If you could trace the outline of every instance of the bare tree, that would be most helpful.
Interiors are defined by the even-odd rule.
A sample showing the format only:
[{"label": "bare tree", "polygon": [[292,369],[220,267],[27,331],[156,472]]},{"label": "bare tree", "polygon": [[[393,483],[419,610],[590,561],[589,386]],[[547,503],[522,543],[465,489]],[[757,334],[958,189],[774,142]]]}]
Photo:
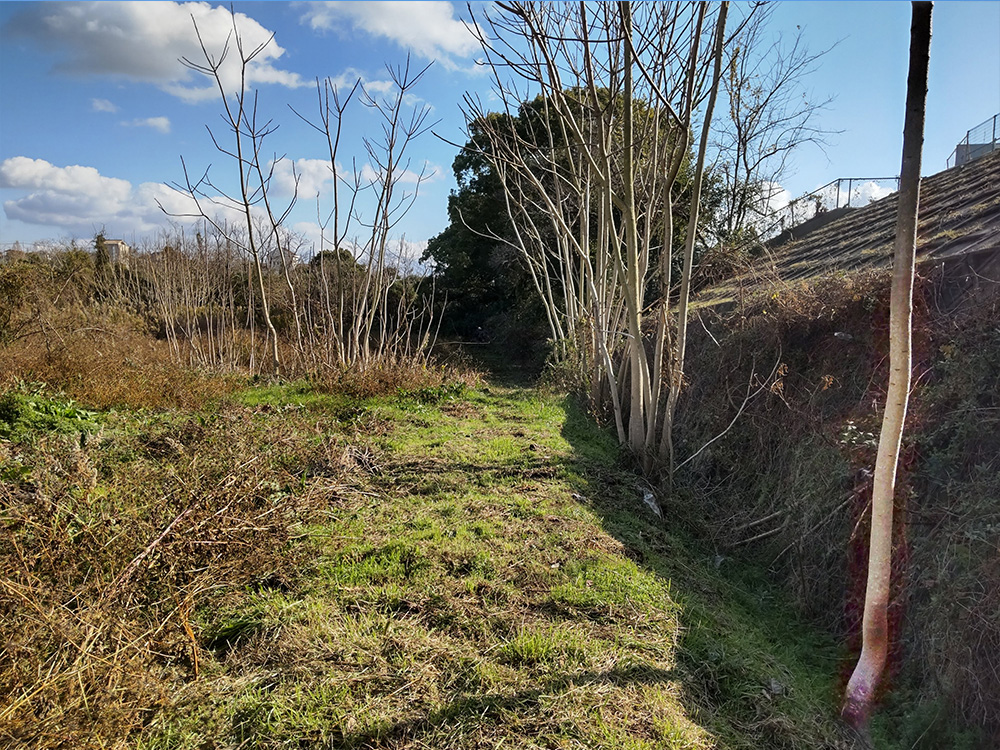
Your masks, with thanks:
[{"label": "bare tree", "polygon": [[[220,211],[240,214],[245,222],[245,233],[231,236],[251,258],[258,286],[259,300],[270,343],[272,373],[278,373],[280,366],[278,334],[272,320],[263,264],[264,243],[275,242],[283,264],[286,258],[282,252],[280,227],[295,205],[295,195],[283,210],[277,211],[271,206],[270,185],[278,159],[271,159],[265,167],[264,142],[277,128],[273,121],[258,121],[258,92],[247,90],[247,73],[251,64],[273,40],[273,36],[250,51],[245,48],[233,14],[233,28],[222,51],[217,57],[208,50],[193,18],[194,27],[205,61],[180,60],[187,67],[212,78],[218,88],[223,107],[223,119],[232,136],[231,146],[223,145],[209,127],[209,133],[217,149],[234,160],[238,171],[239,191],[238,196],[230,196],[212,181],[207,170],[197,181],[192,181],[185,166],[185,183],[175,187],[189,196],[196,206],[196,216],[220,231],[227,225],[219,217]],[[235,45],[239,75],[237,91],[227,92],[221,70],[231,50],[230,44]],[[262,220],[255,219],[255,211],[262,214]]]},{"label": "bare tree", "polygon": [[[247,69],[272,40],[246,50],[234,16],[233,27],[223,51],[217,57],[207,49],[195,24],[204,61],[181,60],[184,65],[214,80],[223,103],[223,119],[232,137],[227,146],[208,128],[216,148],[235,162],[239,190],[229,195],[205,172],[198,180],[188,176],[186,165],[184,183],[174,187],[193,200],[194,210],[184,216],[201,219],[246,254],[252,266],[255,286],[247,296],[261,310],[273,373],[288,367],[367,367],[377,361],[415,354],[431,325],[427,317],[432,309],[421,294],[414,294],[412,280],[402,278],[405,243],[397,235],[400,222],[415,202],[419,187],[428,177],[424,168],[413,171],[407,153],[414,140],[427,130],[428,105],[410,107],[412,91],[427,69],[412,71],[409,60],[401,67],[387,66],[395,89],[380,97],[357,83],[342,97],[330,79],[318,84],[319,120],[315,123],[303,117],[326,141],[333,181],[332,208],[324,218],[322,196],[317,196],[317,212],[321,231],[318,273],[301,272],[296,264],[304,240],[288,229],[286,221],[297,202],[299,181],[292,163],[294,193],[286,204],[276,206],[271,186],[282,155],[265,156],[264,143],[277,129],[276,123],[259,117],[257,92],[247,91]],[[361,170],[353,160],[347,169],[338,161],[344,114],[357,93],[360,104],[375,113],[381,126],[362,142],[367,162]],[[229,54],[235,53],[239,77],[237,91],[227,91],[222,70]],[[279,308],[295,333],[277,330],[271,310]],[[291,361],[282,363],[279,336],[294,343]],[[246,317],[252,342],[256,334],[253,310]],[[321,309],[314,306],[308,294],[320,294]],[[334,272],[327,268],[328,254],[333,257]]]},{"label": "bare tree", "polygon": [[893,511],[897,468],[910,390],[912,362],[912,302],[921,162],[931,34],[932,2],[912,2],[910,56],[903,137],[903,148],[890,303],[890,373],[873,481],[872,512],[867,585],[863,621],[863,643],[860,658],[847,686],[842,715],[854,727],[865,733],[874,698],[887,658],[889,637],[887,611],[890,593]]},{"label": "bare tree", "polygon": [[[480,100],[466,96],[467,117],[485,137],[484,153],[502,179],[515,236],[511,242],[521,254],[545,306],[557,356],[566,358],[587,383],[596,402],[604,392],[609,396],[618,434],[650,472],[667,451],[673,415],[665,395],[671,390],[675,404],[683,379],[683,337],[671,333],[673,214],[677,177],[689,154],[690,136],[697,116],[700,133],[707,134],[720,81],[728,4],[550,4],[513,2],[496,4],[502,14],[488,17],[479,35],[504,112],[490,115]],[[694,198],[686,248],[692,250],[698,217],[698,198]],[[698,194],[707,135],[701,136],[694,185]],[[685,315],[690,284],[682,279],[679,321]],[[657,321],[651,337],[643,324],[650,315]],[[689,258],[683,276],[689,278],[693,265]],[[658,277],[659,293],[647,291]]]},{"label": "bare tree", "polygon": [[772,4],[755,3],[727,45],[723,85],[727,107],[714,130],[718,164],[717,175],[722,179],[725,198],[722,214],[722,239],[730,253],[743,251],[769,232],[772,203],[782,189],[780,184],[787,177],[794,152],[809,144],[822,148],[830,131],[824,130],[817,122],[816,116],[831,103],[831,98],[817,98],[804,86],[808,77],[831,48],[816,53],[808,51],[800,29],[789,42],[768,28],[775,8]]},{"label": "bare tree", "polygon": [[[395,88],[385,96],[377,96],[358,81],[344,95],[330,78],[316,85],[320,110],[316,121],[297,115],[321,134],[326,143],[333,183],[332,206],[324,216],[318,204],[318,216],[321,232],[319,259],[320,282],[324,301],[322,319],[326,334],[335,344],[336,361],[327,360],[324,364],[365,368],[379,361],[414,354],[425,337],[414,332],[429,329],[431,305],[418,303],[418,297],[407,295],[400,270],[405,263],[405,241],[395,235],[402,219],[412,207],[421,184],[429,177],[424,166],[414,172],[408,153],[416,139],[428,130],[429,106],[423,105],[410,109],[408,101],[427,68],[413,71],[408,58],[403,67],[386,66]],[[376,114],[380,124],[380,135],[365,137],[362,144],[369,162],[360,172],[354,162],[348,170],[338,161],[347,107],[357,94],[361,104]],[[370,206],[370,213],[362,216],[361,205]],[[330,285],[332,275],[335,291]]]}]

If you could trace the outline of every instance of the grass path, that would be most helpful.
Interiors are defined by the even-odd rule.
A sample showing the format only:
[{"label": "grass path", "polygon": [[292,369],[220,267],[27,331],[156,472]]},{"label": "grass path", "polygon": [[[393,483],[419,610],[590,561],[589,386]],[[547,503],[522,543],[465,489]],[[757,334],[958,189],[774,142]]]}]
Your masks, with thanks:
[{"label": "grass path", "polygon": [[688,541],[675,518],[662,523],[643,506],[642,489],[611,435],[598,429],[566,396],[524,387],[446,385],[366,400],[320,394],[306,385],[250,388],[199,411],[86,413],[100,428],[86,441],[80,416],[41,394],[9,402],[10,440],[0,443],[0,503],[7,536],[0,538],[0,557],[11,572],[0,593],[0,625],[9,633],[0,660],[0,706],[8,720],[0,735],[11,747],[207,750],[270,748],[547,748],[796,750],[845,747],[833,718],[838,653],[831,641],[801,625],[763,578]]},{"label": "grass path", "polygon": [[759,579],[734,583],[644,511],[634,477],[621,465],[613,439],[593,427],[567,399],[524,389],[485,388],[468,394],[437,389],[370,403],[364,408],[369,427],[355,453],[360,483],[331,502],[324,521],[308,529],[315,554],[293,587],[239,595],[228,611],[201,612],[202,627],[214,649],[204,677],[155,724],[144,747],[571,748],[817,748],[838,746],[829,713],[835,655],[830,645],[794,625]]}]

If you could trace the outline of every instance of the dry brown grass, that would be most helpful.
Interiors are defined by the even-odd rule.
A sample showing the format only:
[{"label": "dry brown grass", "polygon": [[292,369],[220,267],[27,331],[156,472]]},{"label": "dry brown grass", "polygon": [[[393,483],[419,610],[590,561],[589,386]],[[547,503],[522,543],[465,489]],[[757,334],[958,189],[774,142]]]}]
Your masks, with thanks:
[{"label": "dry brown grass", "polygon": [[[119,409],[96,418],[102,424],[98,435],[49,433],[34,428],[0,444],[0,569],[0,629],[5,635],[0,653],[0,746],[35,748],[122,747],[166,703],[177,685],[197,676],[204,642],[193,619],[197,610],[223,600],[229,590],[247,586],[282,588],[297,575],[302,549],[293,539],[297,530],[337,496],[355,460],[341,433],[346,429],[332,411],[315,420],[308,409],[249,402],[246,406],[222,399],[250,382],[245,375],[206,372],[179,364],[167,341],[152,338],[138,319],[112,307],[70,305],[48,308],[0,350],[0,392],[21,392],[20,383],[41,383],[39,400],[74,400],[96,410]],[[477,376],[416,361],[403,361],[322,378],[321,389],[342,398],[438,387],[447,382],[475,383]]]},{"label": "dry brown grass", "polygon": [[[364,747],[458,747],[572,743],[606,747],[712,746],[711,732],[740,739],[734,747],[802,747],[798,735],[822,738],[816,691],[800,678],[805,699],[789,709],[759,689],[787,671],[769,654],[776,646],[725,602],[684,605],[692,626],[677,654],[681,609],[670,593],[671,563],[649,547],[679,551],[663,532],[636,521],[631,475],[614,480],[628,491],[610,499],[604,524],[621,538],[614,540],[580,504],[598,489],[583,483],[571,444],[575,438],[601,474],[618,477],[617,448],[535,395],[458,399],[477,376],[413,361],[392,361],[360,371],[314,374],[310,384],[274,384],[226,399],[242,380],[183,368],[165,342],[148,337],[143,322],[84,298],[67,305],[47,304],[42,284],[37,320],[24,316],[0,353],[2,386],[41,379],[52,387],[37,398],[59,401],[54,389],[91,407],[127,407],[101,416],[98,434],[58,434],[35,426],[0,444],[0,565],[5,572],[0,591],[0,746],[24,748],[213,747],[335,746],[339,739]],[[400,397],[362,405],[357,398],[386,393]],[[395,420],[392,430],[370,415],[373,407]],[[363,488],[352,488],[355,470],[370,474]],[[732,708],[750,694],[750,709]]]},{"label": "dry brown grass", "polygon": [[31,441],[3,445],[2,467],[27,467],[31,472],[24,480],[0,484],[0,505],[5,532],[0,538],[0,629],[5,635],[0,661],[0,745],[30,748],[122,747],[165,701],[173,685],[198,674],[200,648],[190,620],[195,609],[219,600],[227,590],[241,586],[282,587],[296,575],[301,550],[291,541],[297,527],[337,495],[346,474],[345,449],[335,434],[319,438],[301,414],[229,405],[206,417],[160,417],[135,430],[110,417],[102,434],[81,447],[79,435],[45,435]]},{"label": "dry brown grass", "polygon": [[476,371],[465,367],[429,364],[422,359],[393,359],[377,363],[363,370],[343,370],[323,373],[316,377],[317,385],[326,392],[346,394],[353,397],[364,398],[404,391],[417,391],[461,384],[467,387],[474,387],[482,382],[483,376]]},{"label": "dry brown grass", "polygon": [[[40,330],[0,349],[0,391],[20,381],[43,382],[91,408],[198,409],[251,383],[245,371],[213,371],[195,367],[180,361],[168,342],[144,332],[142,322],[113,309],[102,313],[91,309],[86,315],[76,311],[61,313],[59,329]],[[374,363],[363,369],[323,370],[317,373],[306,370],[287,371],[285,377],[305,377],[326,392],[364,398],[405,390],[432,388],[448,383],[462,383],[470,387],[482,381],[482,375],[466,367],[432,364],[422,357],[397,357]]]},{"label": "dry brown grass", "polygon": [[206,372],[178,364],[172,356],[167,343],[126,327],[116,329],[83,328],[69,332],[56,342],[28,338],[0,350],[0,388],[10,386],[17,380],[44,382],[92,408],[103,409],[118,407],[158,409],[177,408],[200,408],[209,402],[246,385],[246,378],[231,374]]},{"label": "dry brown grass", "polygon": [[[784,581],[805,613],[859,642],[867,554],[868,506],[887,371],[888,272],[875,270],[773,288],[722,318],[705,318],[716,340],[696,329],[690,355],[692,384],[681,410],[691,451],[726,428],[751,371],[778,361],[786,367],[779,391],[770,391],[748,407],[731,431],[687,467],[678,484],[698,507],[684,516],[702,524],[698,530],[731,554],[754,555]],[[914,383],[897,494],[896,571],[893,582],[891,675],[884,724],[903,748],[994,747],[1000,739],[1000,627],[994,614],[997,610],[998,491],[997,386],[1000,381],[997,288],[978,281],[973,294],[961,288],[970,279],[939,277],[936,272],[918,280],[914,298]],[[961,740],[963,721],[971,737],[983,730],[985,740]],[[728,404],[718,394],[733,393]],[[847,675],[854,661],[844,659]]]},{"label": "dry brown grass", "polygon": [[[431,367],[424,352],[405,354],[411,347],[392,348],[380,361],[341,369],[330,367],[326,341],[296,342],[289,318],[278,330],[279,372],[272,372],[269,345],[262,324],[255,330],[244,325],[253,310],[230,310],[234,320],[211,319],[210,309],[203,304],[168,316],[165,301],[158,298],[149,268],[117,268],[115,284],[101,283],[90,254],[80,249],[66,249],[50,255],[0,256],[0,390],[18,381],[40,381],[93,408],[198,408],[254,380],[309,379],[329,391],[365,397],[398,390],[433,387],[451,378],[471,382],[477,379],[453,367]],[[191,280],[181,275],[171,281],[183,288]],[[225,322],[224,335],[216,329]]]}]

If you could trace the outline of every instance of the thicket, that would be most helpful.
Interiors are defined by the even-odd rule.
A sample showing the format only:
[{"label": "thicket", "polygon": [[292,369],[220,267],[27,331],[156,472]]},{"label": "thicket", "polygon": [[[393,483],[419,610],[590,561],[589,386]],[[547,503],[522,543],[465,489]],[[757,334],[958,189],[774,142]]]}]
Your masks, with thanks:
[{"label": "thicket", "polygon": [[[498,114],[468,123],[469,138],[454,159],[452,167],[458,188],[448,198],[448,227],[430,240],[421,260],[432,262],[439,300],[448,302],[441,310],[443,331],[472,340],[485,337],[522,350],[543,350],[550,335],[542,303],[517,244],[517,233],[506,211],[502,179],[487,157],[490,149],[490,119],[512,140],[522,139],[541,149],[548,145],[549,132],[538,123],[553,117],[543,96],[523,103],[516,116],[505,123]],[[711,252],[705,238],[717,239],[722,232],[724,194],[721,175],[709,166],[705,173],[700,197],[704,208],[699,219],[695,289],[701,287],[719,273],[723,255],[733,255],[732,246],[724,252]],[[690,213],[694,155],[688,152],[679,170],[672,208],[673,245],[682,246]],[[554,276],[548,280],[557,295],[564,294],[562,279]],[[672,258],[671,275],[677,279],[682,272],[680,257]],[[651,109],[647,103],[636,100],[634,107],[648,118]],[[531,219],[536,223],[545,222],[544,212],[535,207]],[[587,220],[594,226],[598,220],[597,209],[591,206]],[[653,246],[654,265],[661,257],[662,247]],[[551,123],[556,141],[560,139],[558,123]],[[653,223],[662,230],[664,217],[658,216]],[[603,89],[599,94],[605,101],[612,95]],[[655,295],[655,284],[651,282],[647,294]],[[541,181],[551,179],[539,170]],[[569,150],[569,144],[559,143],[561,149]],[[620,94],[616,108],[622,109]]]},{"label": "thicket", "polygon": [[[695,367],[678,416],[685,449],[692,454],[721,433],[676,476],[672,515],[715,544],[720,556],[755,560],[768,567],[794,594],[803,613],[843,636],[856,655],[864,593],[871,484],[887,371],[888,273],[864,273],[780,286],[745,299],[724,313],[702,310],[691,354]],[[1000,298],[995,289],[969,294],[949,275],[936,271],[919,280],[915,301],[915,386],[902,455],[890,617],[891,647],[885,717],[904,748],[993,747],[1000,737],[1000,621],[996,616],[1000,586],[1000,466],[998,388],[1000,381]],[[777,377],[759,397],[743,406],[745,385],[778,360]],[[852,659],[844,660],[845,681]]]},{"label": "thicket", "polygon": [[[123,263],[102,262],[100,253],[73,246],[45,254],[10,252],[0,262],[0,379],[43,380],[98,408],[121,403],[153,407],[167,405],[195,406],[229,386],[215,374],[249,377],[271,376],[271,330],[264,324],[252,261],[221,234],[165,237],[138,250]],[[326,384],[354,383],[357,388],[394,387],[432,368],[428,356],[435,334],[430,310],[432,293],[420,277],[390,265],[377,272],[345,252],[326,252],[284,271],[277,262],[261,265],[284,377],[307,377]],[[340,332],[353,327],[365,298],[375,343],[368,358],[349,362]],[[378,272],[378,284],[370,280]]]}]

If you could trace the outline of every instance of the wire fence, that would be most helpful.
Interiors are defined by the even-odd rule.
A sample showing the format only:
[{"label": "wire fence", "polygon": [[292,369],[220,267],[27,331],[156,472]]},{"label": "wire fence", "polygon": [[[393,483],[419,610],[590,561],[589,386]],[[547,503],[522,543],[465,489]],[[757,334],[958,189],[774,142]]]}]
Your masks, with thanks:
[{"label": "wire fence", "polygon": [[998,135],[1000,135],[1000,113],[969,130],[963,140],[959,142],[946,163],[948,168],[961,165],[988,154],[998,149]]}]

